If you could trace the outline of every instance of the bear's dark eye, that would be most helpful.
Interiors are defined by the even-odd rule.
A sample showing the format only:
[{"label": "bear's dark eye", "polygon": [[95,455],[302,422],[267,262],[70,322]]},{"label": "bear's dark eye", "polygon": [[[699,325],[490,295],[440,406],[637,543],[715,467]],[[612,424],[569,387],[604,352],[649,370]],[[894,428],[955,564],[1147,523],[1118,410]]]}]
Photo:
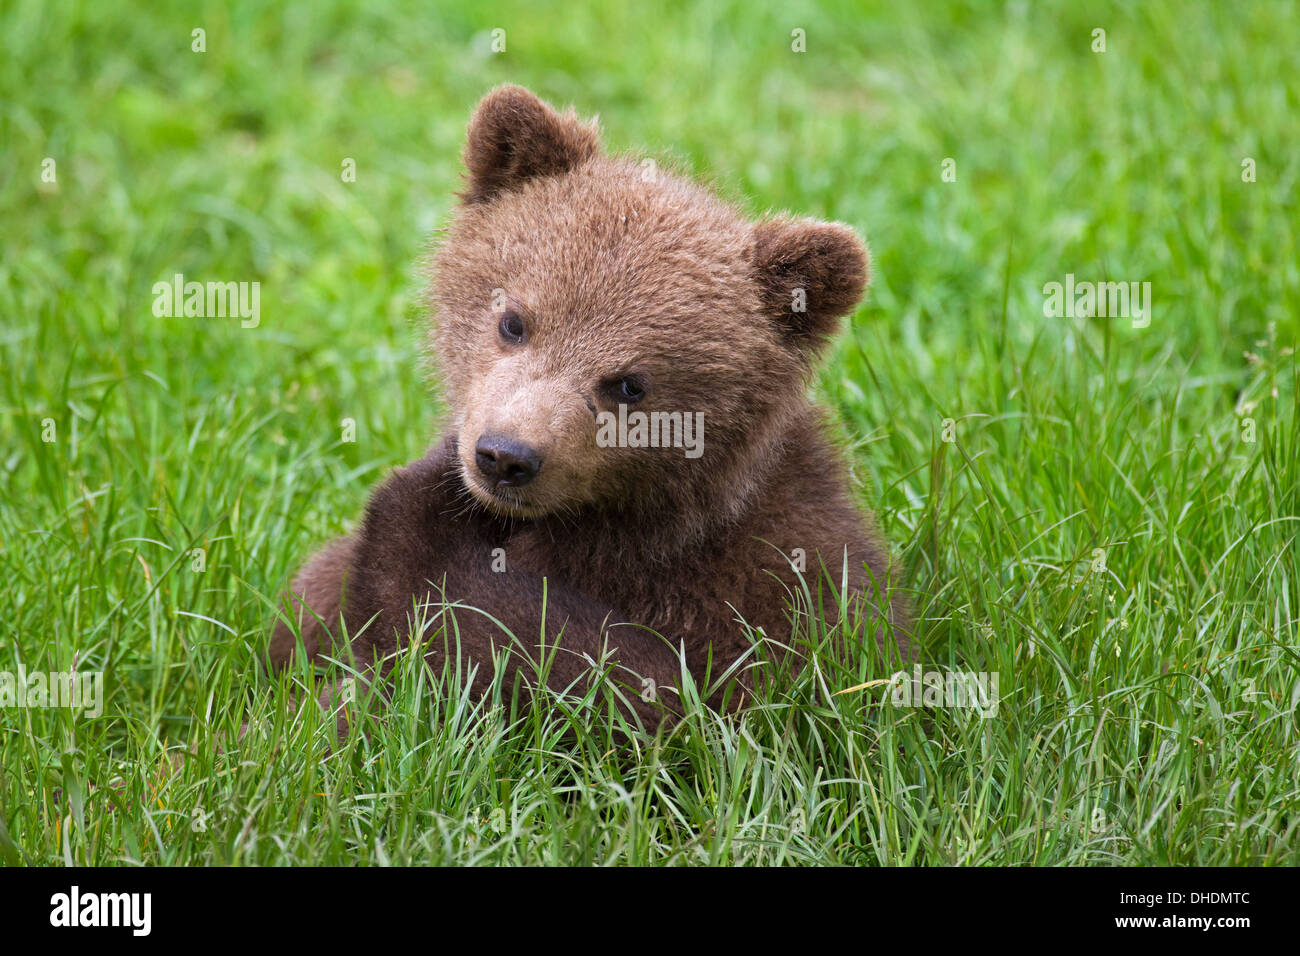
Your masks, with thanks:
[{"label": "bear's dark eye", "polygon": [[525,328],[523,320],[514,310],[508,310],[503,313],[499,325],[499,333],[504,340],[515,344],[523,343],[525,336]]},{"label": "bear's dark eye", "polygon": [[630,375],[607,383],[606,390],[615,400],[631,404],[640,401],[646,395],[646,387],[643,381],[636,376]]}]

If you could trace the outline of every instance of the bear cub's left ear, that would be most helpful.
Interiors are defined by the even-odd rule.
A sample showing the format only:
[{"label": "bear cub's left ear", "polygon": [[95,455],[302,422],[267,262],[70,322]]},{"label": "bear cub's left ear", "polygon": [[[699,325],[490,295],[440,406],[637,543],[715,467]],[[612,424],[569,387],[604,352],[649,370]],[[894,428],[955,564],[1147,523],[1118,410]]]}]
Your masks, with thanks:
[{"label": "bear cub's left ear", "polygon": [[503,193],[519,189],[527,182],[540,177],[560,175],[578,167],[598,154],[600,146],[595,124],[582,124],[571,109],[562,115],[522,86],[503,85],[489,92],[480,102],[470,123],[464,157],[469,183],[462,197],[468,203],[488,202]]},{"label": "bear cub's left ear", "polygon": [[784,217],[762,221],[753,229],[753,260],[765,310],[790,343],[803,350],[816,351],[837,330],[840,318],[854,310],[870,281],[870,261],[866,246],[853,230],[842,224]]}]

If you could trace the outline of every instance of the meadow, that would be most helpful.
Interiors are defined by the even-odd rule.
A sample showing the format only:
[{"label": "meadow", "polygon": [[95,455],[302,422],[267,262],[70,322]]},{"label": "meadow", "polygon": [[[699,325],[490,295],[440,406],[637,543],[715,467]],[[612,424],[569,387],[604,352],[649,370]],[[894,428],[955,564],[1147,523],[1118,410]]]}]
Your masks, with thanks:
[{"label": "meadow", "polygon": [[[1300,861],[1300,412],[1295,347],[1300,324],[1300,88],[1293,51],[1300,15],[1295,3],[753,3],[728,0],[634,4],[242,2],[160,6],[4,0],[0,21],[0,672],[102,674],[100,713],[0,702],[0,858],[7,865],[431,864],[1294,865]],[[485,90],[508,80],[602,120],[606,145],[675,161],[754,214],[783,209],[851,223],[872,246],[874,283],[815,383],[849,449],[858,492],[894,545],[919,614],[927,669],[999,675],[997,712],[891,706],[885,666],[865,651],[852,674],[818,661],[742,716],[695,708],[674,732],[620,741],[599,702],[541,700],[520,710],[471,700],[410,659],[397,671],[390,712],[371,734],[328,751],[333,719],[292,702],[310,672],[272,679],[261,668],[277,593],[312,548],[352,526],[375,482],[428,447],[442,407],[424,368],[421,256],[454,200],[468,113]],[[156,314],[154,285],[185,279],[259,284],[257,321]],[[1150,289],[1145,315],[1053,308],[1051,282]]]}]

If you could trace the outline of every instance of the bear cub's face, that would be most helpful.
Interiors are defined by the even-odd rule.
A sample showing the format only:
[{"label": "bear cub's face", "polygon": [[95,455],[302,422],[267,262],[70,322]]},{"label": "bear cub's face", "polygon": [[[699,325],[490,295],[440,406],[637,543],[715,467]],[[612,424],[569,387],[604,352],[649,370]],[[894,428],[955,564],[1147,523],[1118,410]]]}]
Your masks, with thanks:
[{"label": "bear cub's face", "polygon": [[501,87],[486,95],[472,119],[465,155],[469,184],[433,260],[433,351],[453,418],[465,486],[477,501],[498,514],[519,517],[577,513],[589,505],[652,509],[669,487],[679,501],[695,487],[745,483],[750,460],[804,402],[804,389],[820,349],[865,290],[869,260],[861,240],[844,225],[781,217],[753,223],[700,186],[655,166],[652,161],[602,155],[595,128],[556,112],[521,87]]}]

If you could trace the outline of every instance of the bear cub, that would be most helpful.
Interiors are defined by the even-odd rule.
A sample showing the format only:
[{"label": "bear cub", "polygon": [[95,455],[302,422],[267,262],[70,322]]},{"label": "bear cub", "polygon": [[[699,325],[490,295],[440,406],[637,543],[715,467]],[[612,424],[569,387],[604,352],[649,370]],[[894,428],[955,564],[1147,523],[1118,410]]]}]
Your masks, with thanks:
[{"label": "bear cub", "polygon": [[358,530],[317,553],[294,579],[272,636],[269,663],[283,669],[297,656],[347,655],[381,677],[409,642],[416,617],[427,625],[419,639],[433,668],[459,667],[477,695],[489,690],[499,661],[505,686],[529,693],[543,667],[547,685],[559,693],[589,693],[593,681],[606,681],[615,710],[649,730],[679,712],[683,666],[715,707],[748,697],[756,634],[778,659],[788,659],[801,597],[832,625],[839,619],[843,581],[867,624],[857,632],[899,659],[910,659],[908,605],[893,591],[889,550],[851,499],[846,465],[806,393],[812,375],[841,318],[855,309],[870,278],[863,240],[845,225],[781,216],[753,222],[699,184],[635,159],[602,153],[596,125],[557,111],[520,86],[503,86],[486,94],[471,119],[464,154],[466,187],[432,259],[430,352],[450,410],[444,434],[424,458],[396,471],[374,491]]}]

